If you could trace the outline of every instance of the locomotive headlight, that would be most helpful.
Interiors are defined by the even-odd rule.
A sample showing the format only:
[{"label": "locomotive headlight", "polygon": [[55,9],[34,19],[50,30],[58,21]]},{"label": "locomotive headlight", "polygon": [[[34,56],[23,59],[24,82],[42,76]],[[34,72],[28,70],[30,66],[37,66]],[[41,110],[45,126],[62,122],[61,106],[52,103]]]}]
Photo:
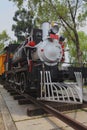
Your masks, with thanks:
[{"label": "locomotive headlight", "polygon": [[59,29],[58,25],[54,25],[53,27],[52,25],[51,32],[55,34],[59,31]]},{"label": "locomotive headlight", "polygon": [[57,22],[53,22],[52,21],[51,26],[49,33],[56,34],[59,30],[58,23]]}]

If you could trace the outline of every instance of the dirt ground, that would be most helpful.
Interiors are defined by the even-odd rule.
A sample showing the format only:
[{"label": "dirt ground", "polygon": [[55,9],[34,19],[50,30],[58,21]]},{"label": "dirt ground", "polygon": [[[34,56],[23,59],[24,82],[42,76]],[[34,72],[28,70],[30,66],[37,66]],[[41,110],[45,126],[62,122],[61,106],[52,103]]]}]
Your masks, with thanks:
[{"label": "dirt ground", "polygon": [[5,128],[3,122],[1,111],[0,112],[0,130],[5,130]]}]

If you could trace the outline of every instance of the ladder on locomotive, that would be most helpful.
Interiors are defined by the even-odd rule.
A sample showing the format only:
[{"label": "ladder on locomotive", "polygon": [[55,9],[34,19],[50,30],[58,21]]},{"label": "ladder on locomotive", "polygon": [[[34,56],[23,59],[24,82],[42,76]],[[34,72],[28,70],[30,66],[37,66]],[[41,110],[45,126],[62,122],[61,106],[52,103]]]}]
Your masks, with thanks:
[{"label": "ladder on locomotive", "polygon": [[76,81],[78,82],[74,83],[66,83],[52,82],[51,77],[50,71],[45,71],[44,74],[44,81],[43,78],[43,73],[42,71],[40,72],[41,76],[41,95],[40,100],[52,101],[57,102],[72,103],[77,103],[81,104],[83,100],[82,89],[82,76],[81,72],[75,72]]}]

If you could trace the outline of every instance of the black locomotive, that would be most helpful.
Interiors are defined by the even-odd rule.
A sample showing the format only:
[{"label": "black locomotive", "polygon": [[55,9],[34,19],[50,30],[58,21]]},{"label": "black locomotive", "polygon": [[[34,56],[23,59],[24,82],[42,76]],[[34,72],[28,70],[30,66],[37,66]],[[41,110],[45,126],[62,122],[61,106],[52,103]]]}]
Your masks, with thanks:
[{"label": "black locomotive", "polygon": [[[5,76],[6,80],[12,88],[13,87],[18,90],[22,93],[27,93],[32,96],[36,97],[38,100],[42,100],[56,102],[78,103],[82,103],[83,99],[82,92],[82,77],[81,72],[76,72],[74,78],[76,75],[76,83],[64,82],[63,82],[66,77],[69,81],[69,75],[70,77],[69,71],[63,71],[58,69],[60,64],[60,63],[64,62],[65,55],[64,46],[64,40],[65,40],[62,36],[58,36],[57,34],[59,29],[57,24],[55,23],[51,25],[50,23],[46,22],[42,24],[42,29],[36,29],[32,28],[31,33],[28,38],[24,42],[19,45],[20,44],[11,44],[7,47],[4,49],[5,53],[4,57],[5,61],[2,62],[5,64],[5,70],[1,71],[1,73],[5,72]],[[2,54],[1,59],[2,61],[3,56]]]},{"label": "black locomotive", "polygon": [[[52,80],[53,82],[57,81],[61,81],[61,74],[58,69],[58,63],[64,60],[64,39],[63,37],[59,37],[56,33],[58,32],[58,25],[54,23],[55,24],[51,26],[48,22],[44,22],[42,26],[43,26],[43,29],[32,29],[30,36],[26,39],[24,43],[22,43],[19,45],[16,44],[12,45],[12,44],[8,47],[4,49],[7,51],[6,61],[5,62],[6,78],[10,83],[12,85],[16,88],[21,89],[19,90],[23,93],[27,91],[30,94],[36,93],[37,97],[40,97],[41,85],[41,70],[43,74],[46,71],[50,71]],[[13,57],[11,57],[11,53],[13,53]],[[15,53],[14,51],[15,49]],[[45,82],[44,80],[43,82]]]}]

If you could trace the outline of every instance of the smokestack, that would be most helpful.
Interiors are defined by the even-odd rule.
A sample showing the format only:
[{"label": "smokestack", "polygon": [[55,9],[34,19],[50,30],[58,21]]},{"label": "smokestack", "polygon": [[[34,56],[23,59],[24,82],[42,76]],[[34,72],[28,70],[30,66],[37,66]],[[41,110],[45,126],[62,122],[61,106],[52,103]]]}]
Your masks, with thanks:
[{"label": "smokestack", "polygon": [[43,36],[43,40],[47,38],[50,27],[50,26],[49,22],[45,22],[42,24]]}]

